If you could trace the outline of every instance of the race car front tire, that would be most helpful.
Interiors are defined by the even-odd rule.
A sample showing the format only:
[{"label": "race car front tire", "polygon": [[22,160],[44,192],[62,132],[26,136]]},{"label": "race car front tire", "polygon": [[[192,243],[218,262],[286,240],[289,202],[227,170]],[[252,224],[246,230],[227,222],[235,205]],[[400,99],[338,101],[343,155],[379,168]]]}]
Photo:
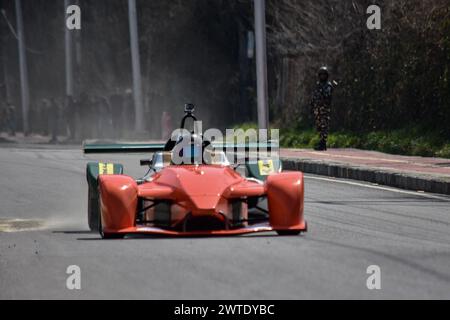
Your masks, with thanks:
[{"label": "race car front tire", "polygon": [[102,239],[122,239],[124,238],[124,234],[120,234],[104,233],[103,232],[101,233]]},{"label": "race car front tire", "polygon": [[[98,229],[97,229],[102,239],[123,239],[125,235],[124,234],[110,233],[105,233],[103,230],[102,222],[101,221],[101,216],[99,213],[97,221]],[[100,207],[99,205],[98,207]]]},{"label": "race car front tire", "polygon": [[305,229],[303,230],[278,230],[276,231],[279,236],[294,236],[298,235],[303,232],[307,232],[308,230],[308,224],[305,220]]},{"label": "race car front tire", "polygon": [[88,221],[89,229],[94,232],[97,232],[99,229],[99,201],[98,192],[95,192],[90,186],[88,193]]}]

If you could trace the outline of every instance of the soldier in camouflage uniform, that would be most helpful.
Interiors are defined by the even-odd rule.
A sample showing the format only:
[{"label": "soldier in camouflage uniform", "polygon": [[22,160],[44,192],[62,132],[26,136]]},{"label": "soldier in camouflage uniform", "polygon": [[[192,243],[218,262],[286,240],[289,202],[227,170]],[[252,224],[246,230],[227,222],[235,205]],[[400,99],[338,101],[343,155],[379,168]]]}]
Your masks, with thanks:
[{"label": "soldier in camouflage uniform", "polygon": [[320,67],[318,74],[319,80],[314,91],[311,103],[312,111],[314,115],[315,122],[316,128],[319,133],[320,137],[319,145],[315,147],[315,150],[323,151],[327,149],[327,142],[329,126],[331,107],[332,94],[333,88],[332,84],[328,81],[329,75],[328,69],[325,67]]}]

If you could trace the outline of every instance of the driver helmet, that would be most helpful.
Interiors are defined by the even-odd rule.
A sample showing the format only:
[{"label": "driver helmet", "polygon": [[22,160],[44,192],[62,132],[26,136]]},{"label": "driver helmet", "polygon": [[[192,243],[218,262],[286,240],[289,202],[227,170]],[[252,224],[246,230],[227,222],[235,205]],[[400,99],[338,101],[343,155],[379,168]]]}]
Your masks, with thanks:
[{"label": "driver helmet", "polygon": [[203,161],[203,152],[206,147],[210,145],[210,141],[203,141],[202,136],[194,133],[182,135],[178,138],[173,151],[172,158],[172,162],[176,164],[201,164]]}]

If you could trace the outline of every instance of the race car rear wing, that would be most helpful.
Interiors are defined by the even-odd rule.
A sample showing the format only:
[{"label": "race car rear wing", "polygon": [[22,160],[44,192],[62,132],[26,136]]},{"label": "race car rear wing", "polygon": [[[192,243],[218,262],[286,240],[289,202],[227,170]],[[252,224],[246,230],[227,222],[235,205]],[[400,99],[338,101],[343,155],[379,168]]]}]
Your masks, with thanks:
[{"label": "race car rear wing", "polygon": [[[85,154],[114,153],[152,153],[160,151],[164,151],[165,144],[161,142],[153,143],[91,143],[83,142],[83,150]],[[235,151],[243,151],[248,152],[262,150],[273,151],[277,151],[279,147],[278,141],[272,141],[262,142],[239,143],[227,142],[213,142],[212,144],[215,149],[226,151],[234,150]]]},{"label": "race car rear wing", "polygon": [[83,143],[83,150],[85,154],[113,153],[152,153],[164,150],[165,143]]}]

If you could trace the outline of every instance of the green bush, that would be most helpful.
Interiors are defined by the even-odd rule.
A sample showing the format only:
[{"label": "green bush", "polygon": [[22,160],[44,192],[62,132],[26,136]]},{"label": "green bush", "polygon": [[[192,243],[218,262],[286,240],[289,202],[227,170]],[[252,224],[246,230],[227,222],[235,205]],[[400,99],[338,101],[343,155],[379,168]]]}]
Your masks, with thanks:
[{"label": "green bush", "polygon": [[[421,156],[435,156],[439,157],[450,158],[450,141],[444,141],[435,133],[423,133],[419,128],[413,128],[409,129],[404,129],[387,132],[383,131],[376,131],[364,134],[352,132],[347,132],[341,131],[329,134],[328,145],[331,148],[356,148],[379,151],[394,154]],[[289,129],[287,130],[282,130],[280,135],[280,146],[288,148],[311,148],[318,144],[319,140],[319,136],[314,130],[301,130]]]},{"label": "green bush", "polygon": [[[349,131],[341,131],[329,133],[328,144],[329,148],[355,148],[378,151],[387,153],[396,154],[418,156],[433,156],[437,157],[450,158],[450,139],[445,139],[441,133],[427,131],[426,128],[417,126],[408,128],[388,131],[375,131],[367,133],[360,133]],[[312,129],[290,128],[284,128],[280,130],[280,146],[286,148],[312,148],[318,144],[320,139],[318,133]],[[235,127],[245,130],[250,129],[257,129],[256,123],[246,123]]]},{"label": "green bush", "polygon": [[435,154],[437,157],[448,158],[450,159],[450,143],[446,143],[439,151],[438,150]]}]

